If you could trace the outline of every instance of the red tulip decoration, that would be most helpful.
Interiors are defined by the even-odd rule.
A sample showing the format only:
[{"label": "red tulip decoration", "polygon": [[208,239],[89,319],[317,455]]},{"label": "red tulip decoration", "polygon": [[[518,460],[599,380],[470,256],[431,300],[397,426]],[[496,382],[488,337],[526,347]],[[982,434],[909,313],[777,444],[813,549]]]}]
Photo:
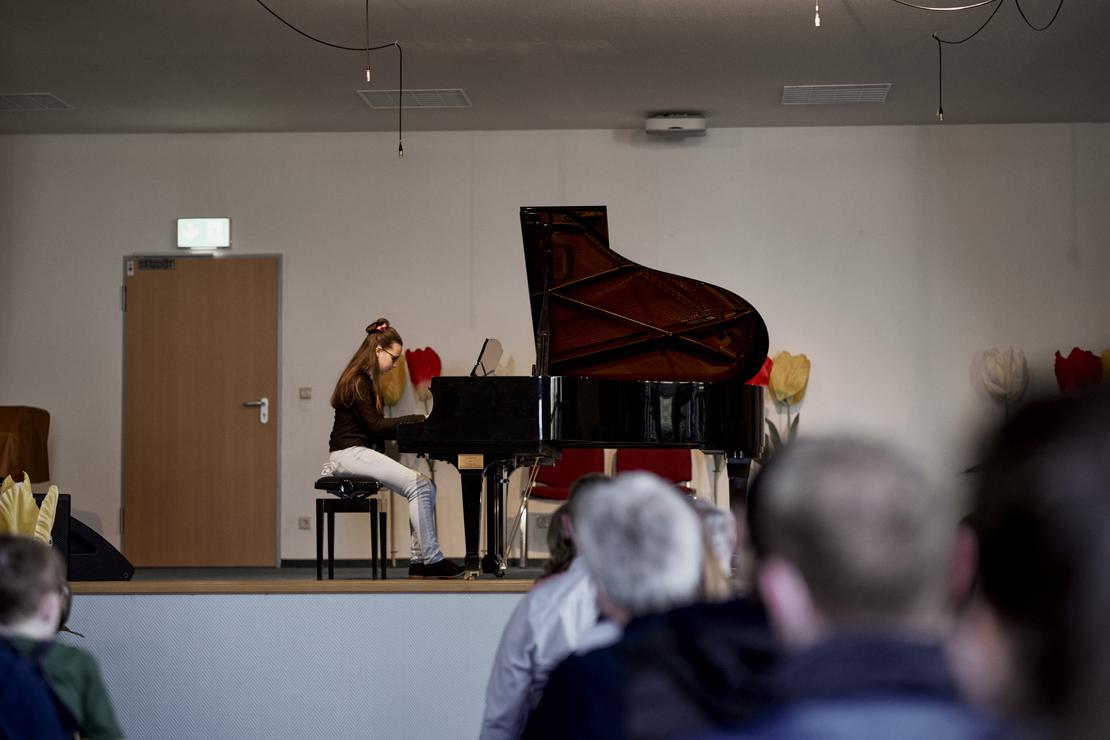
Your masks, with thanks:
[{"label": "red tulip decoration", "polygon": [[431,399],[430,386],[433,377],[441,375],[442,371],[442,364],[439,356],[431,347],[421,349],[405,350],[406,363],[409,375],[416,397],[426,404]]},{"label": "red tulip decoration", "polygon": [[746,385],[765,387],[769,385],[771,373],[773,368],[773,360],[769,355],[765,360],[760,370],[753,377],[746,381]]},{"label": "red tulip decoration", "polygon": [[1064,393],[1087,390],[1095,387],[1101,382],[1103,373],[1102,361],[1100,357],[1089,351],[1074,347],[1065,359],[1058,350],[1055,354],[1055,374],[1059,388]]}]

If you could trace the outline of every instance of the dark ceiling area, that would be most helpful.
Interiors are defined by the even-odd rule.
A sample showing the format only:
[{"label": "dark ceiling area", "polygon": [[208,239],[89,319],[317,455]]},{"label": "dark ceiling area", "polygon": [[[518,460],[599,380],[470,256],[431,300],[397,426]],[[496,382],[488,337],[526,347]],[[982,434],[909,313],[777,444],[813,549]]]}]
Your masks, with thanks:
[{"label": "dark ceiling area", "polygon": [[[820,28],[814,26],[814,0],[563,0],[554,3],[519,0],[389,0],[369,3],[371,44],[401,43],[406,90],[464,90],[471,107],[406,109],[403,124],[407,130],[601,129],[642,127],[646,115],[666,111],[703,112],[710,127],[934,124],[938,100],[938,52],[932,34],[955,40],[971,34],[997,8],[992,22],[967,43],[944,47],[944,124],[1110,121],[1110,2],[1066,0],[1051,28],[1037,33],[1022,20],[1016,0],[1001,0],[964,12],[925,12],[888,0],[823,0]],[[372,109],[357,91],[398,89],[399,55],[393,46],[371,54],[372,82],[365,82],[366,53],[335,49],[310,41],[282,24],[255,0],[0,0],[0,94],[50,93],[70,107],[62,110],[11,110],[37,101],[10,97],[0,111],[0,133],[382,131],[397,127],[397,109]],[[365,3],[349,0],[266,0],[271,9],[307,33],[341,46],[366,47]],[[891,83],[886,103],[783,105],[783,86],[875,84]],[[1020,8],[1035,26],[1049,22],[1059,0],[1021,0]]]}]

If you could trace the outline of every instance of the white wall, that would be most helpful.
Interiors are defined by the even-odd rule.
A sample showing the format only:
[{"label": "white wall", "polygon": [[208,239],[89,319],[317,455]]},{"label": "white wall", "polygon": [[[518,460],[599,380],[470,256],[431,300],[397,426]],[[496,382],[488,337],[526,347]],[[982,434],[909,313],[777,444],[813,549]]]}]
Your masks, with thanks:
[{"label": "white wall", "polygon": [[[384,313],[397,324],[410,347],[436,347],[449,374],[467,372],[483,336],[500,336],[520,373],[534,360],[517,210],[523,205],[606,204],[613,248],[635,262],[719,284],[751,300],[769,324],[772,351],[807,352],[814,367],[801,425],[804,434],[847,426],[895,437],[949,479],[974,460],[973,432],[1001,412],[972,388],[969,369],[977,352],[996,344],[1022,347],[1032,365],[1035,389],[1052,389],[1052,351],[1079,345],[1098,352],[1110,344],[1110,210],[1110,124],[714,130],[703,140],[661,144],[632,131],[411,133],[401,162],[388,134],[0,136],[0,403],[41,405],[52,413],[51,462],[54,480],[73,495],[77,514],[118,543],[122,324],[119,303],[122,255],[170,250],[175,217],[218,214],[234,219],[235,253],[283,254],[282,361],[282,557],[309,558],[314,551],[312,533],[296,530],[296,518],[312,512],[310,487],[324,457],[331,416],[326,396],[368,321]],[[448,554],[462,554],[456,475],[442,473],[440,527]],[[356,549],[341,536],[340,557],[357,555]],[[299,386],[312,386],[313,400],[298,400]]]}]

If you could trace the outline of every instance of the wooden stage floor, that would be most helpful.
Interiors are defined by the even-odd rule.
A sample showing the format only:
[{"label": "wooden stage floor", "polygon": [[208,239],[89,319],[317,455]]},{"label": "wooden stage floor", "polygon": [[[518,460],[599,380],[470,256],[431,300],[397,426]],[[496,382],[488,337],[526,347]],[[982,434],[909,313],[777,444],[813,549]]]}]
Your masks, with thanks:
[{"label": "wooden stage floor", "polygon": [[541,573],[541,567],[509,568],[504,578],[485,575],[473,580],[407,579],[407,567],[389,568],[387,580],[372,579],[369,567],[336,567],[334,580],[325,580],[317,581],[314,566],[309,568],[297,567],[269,568],[139,568],[131,581],[95,581],[71,582],[74,594],[187,594],[250,593],[525,593]]}]

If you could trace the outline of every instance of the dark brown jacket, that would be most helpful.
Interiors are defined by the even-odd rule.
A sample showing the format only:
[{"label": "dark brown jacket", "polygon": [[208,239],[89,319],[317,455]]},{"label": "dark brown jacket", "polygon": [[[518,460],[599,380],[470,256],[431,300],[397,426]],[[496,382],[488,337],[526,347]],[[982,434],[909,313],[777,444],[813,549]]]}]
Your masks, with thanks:
[{"label": "dark brown jacket", "polygon": [[398,417],[385,417],[377,408],[375,400],[376,396],[369,377],[361,376],[360,383],[364,398],[351,405],[336,408],[332,430],[329,441],[329,452],[359,446],[377,449],[381,440],[395,437],[395,430],[400,424],[420,422],[426,418],[421,414]]}]

